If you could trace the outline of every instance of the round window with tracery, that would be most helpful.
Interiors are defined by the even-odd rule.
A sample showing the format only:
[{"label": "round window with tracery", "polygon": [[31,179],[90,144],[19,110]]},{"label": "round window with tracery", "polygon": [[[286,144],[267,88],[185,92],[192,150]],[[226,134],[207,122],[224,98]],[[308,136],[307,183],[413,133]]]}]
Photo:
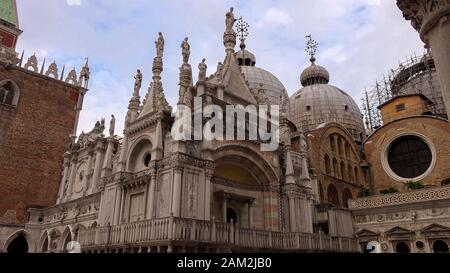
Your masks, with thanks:
[{"label": "round window with tracery", "polygon": [[407,135],[395,139],[391,144],[388,150],[387,158],[389,166],[394,173],[401,178],[408,179],[416,178],[426,173],[429,169],[432,163],[432,152],[428,144],[420,137],[412,135]]}]

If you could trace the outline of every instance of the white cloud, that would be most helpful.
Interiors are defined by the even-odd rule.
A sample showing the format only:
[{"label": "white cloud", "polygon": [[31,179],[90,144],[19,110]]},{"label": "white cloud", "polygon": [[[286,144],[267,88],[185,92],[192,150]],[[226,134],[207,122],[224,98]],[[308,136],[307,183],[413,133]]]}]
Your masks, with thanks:
[{"label": "white cloud", "polygon": [[178,94],[178,68],[181,63],[180,41],[188,35],[191,45],[191,62],[196,78],[198,64],[205,56],[209,68],[208,74],[214,73],[218,61],[223,61],[225,50],[222,42],[225,12],[234,5],[236,17],[242,16],[250,25],[250,35],[246,47],[256,55],[258,66],[271,72],[281,80],[291,95],[300,88],[299,75],[304,68],[309,65],[308,57],[305,52],[305,35],[310,34],[320,43],[316,62],[326,67],[331,75],[331,83],[350,93],[359,104],[363,88],[371,85],[385,73],[398,64],[398,60],[415,52],[422,53],[423,47],[418,35],[403,17],[394,1],[354,0],[253,0],[243,1],[233,0],[223,1],[179,0],[151,2],[147,0],[119,1],[104,0],[84,1],[76,10],[67,6],[82,3],[74,0],[66,1],[39,0],[18,2],[21,27],[24,31],[19,40],[18,51],[25,50],[25,57],[36,51],[40,61],[47,57],[47,64],[55,59],[61,68],[64,63],[69,70],[74,65],[79,72],[85,57],[89,57],[92,72],[90,90],[87,94],[80,120],[79,132],[90,130],[99,117],[109,118],[113,112],[117,119],[117,132],[120,132],[126,110],[132,91],[136,68],[141,68],[145,77],[141,94],[143,98],[151,79],[151,66],[155,52],[154,43],[158,30],[164,33],[166,41],[163,78],[164,90],[169,101],[174,107]]},{"label": "white cloud", "polygon": [[80,6],[81,4],[81,0],[66,0],[66,3],[70,6]]},{"label": "white cloud", "polygon": [[255,26],[259,28],[274,26],[286,26],[291,25],[293,21],[289,14],[285,11],[279,9],[273,8],[269,8],[265,13],[260,21],[257,22]]}]

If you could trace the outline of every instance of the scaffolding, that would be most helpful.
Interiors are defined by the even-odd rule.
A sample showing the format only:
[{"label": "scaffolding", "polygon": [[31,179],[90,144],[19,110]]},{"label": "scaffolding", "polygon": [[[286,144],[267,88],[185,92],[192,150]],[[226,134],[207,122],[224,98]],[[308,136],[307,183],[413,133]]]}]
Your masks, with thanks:
[{"label": "scaffolding", "polygon": [[434,61],[429,51],[420,56],[416,55],[409,57],[395,69],[391,69],[388,74],[383,76],[382,80],[377,80],[374,86],[365,89],[362,100],[362,108],[365,118],[366,129],[370,133],[383,125],[381,114],[378,107],[389,100],[399,95],[412,94],[423,94],[434,103],[432,110],[434,115],[446,117],[445,108],[434,62]]}]

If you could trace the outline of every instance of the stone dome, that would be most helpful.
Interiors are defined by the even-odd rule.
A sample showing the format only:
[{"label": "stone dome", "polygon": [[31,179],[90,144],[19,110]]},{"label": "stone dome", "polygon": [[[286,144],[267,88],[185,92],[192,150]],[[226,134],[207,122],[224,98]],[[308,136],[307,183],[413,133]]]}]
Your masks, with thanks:
[{"label": "stone dome", "polygon": [[358,106],[351,96],[342,90],[332,85],[328,84],[329,78],[329,74],[325,68],[313,64],[302,73],[301,80],[304,87],[295,93],[290,99],[291,116],[292,120],[299,130],[304,131],[314,130],[319,126],[329,122],[335,122],[340,124],[346,128],[356,141],[362,142],[365,132],[362,114]]},{"label": "stone dome", "polygon": [[[245,49],[245,44],[241,44],[241,50],[235,53],[236,58],[241,69],[242,74],[247,82],[249,87],[259,104],[267,103],[270,105],[280,105],[280,96],[284,96],[286,103],[290,100],[286,89],[279,79],[269,72],[261,68],[255,66],[256,62],[256,59],[254,54]],[[288,111],[289,113],[289,103],[287,103]]]},{"label": "stone dome", "polygon": [[241,70],[243,74],[245,79],[248,83],[250,89],[258,102],[258,103],[262,104],[267,103],[271,105],[280,105],[280,96],[284,96],[287,103],[289,101],[289,97],[285,87],[280,81],[280,80],[271,73],[261,68],[253,66],[241,66]]},{"label": "stone dome", "polygon": [[315,84],[328,84],[330,79],[330,77],[329,73],[324,67],[316,65],[315,63],[312,63],[312,65],[303,71],[300,78],[301,83],[303,86],[307,86]]},{"label": "stone dome", "polygon": [[256,59],[255,55],[246,49],[245,48],[245,44],[243,43],[241,43],[241,50],[234,54],[240,66],[255,66],[256,64]]}]

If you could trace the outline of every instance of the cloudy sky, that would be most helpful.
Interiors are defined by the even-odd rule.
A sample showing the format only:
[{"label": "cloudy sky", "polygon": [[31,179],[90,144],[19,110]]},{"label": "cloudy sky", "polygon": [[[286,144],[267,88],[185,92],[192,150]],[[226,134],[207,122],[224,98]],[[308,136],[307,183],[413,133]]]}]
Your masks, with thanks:
[{"label": "cloudy sky", "polygon": [[308,57],[305,52],[305,35],[310,34],[320,43],[317,63],[326,67],[331,73],[331,83],[350,93],[360,105],[361,91],[370,86],[391,68],[397,66],[399,61],[414,53],[423,54],[423,45],[415,32],[395,5],[396,0],[187,0],[158,1],[154,0],[48,0],[30,1],[18,0],[18,5],[21,29],[25,30],[18,43],[18,51],[25,50],[26,58],[36,52],[40,62],[46,57],[47,63],[55,60],[61,66],[81,68],[86,56],[90,59],[91,73],[90,90],[86,97],[78,130],[90,131],[96,120],[115,114],[118,121],[116,128],[121,132],[127,107],[133,88],[135,71],[138,67],[143,71],[144,81],[140,96],[144,96],[151,78],[151,66],[155,51],[154,42],[159,31],[164,33],[166,43],[163,78],[165,93],[172,106],[176,104],[178,93],[178,68],[182,61],[180,45],[183,38],[188,36],[191,44],[191,62],[196,71],[197,64],[205,56],[209,67],[208,74],[213,73],[218,61],[222,61],[225,53],[222,40],[226,10],[234,5],[236,18],[242,16],[252,26],[246,47],[256,55],[258,66],[271,72],[283,82],[290,95],[300,88],[299,75],[308,64]]}]

